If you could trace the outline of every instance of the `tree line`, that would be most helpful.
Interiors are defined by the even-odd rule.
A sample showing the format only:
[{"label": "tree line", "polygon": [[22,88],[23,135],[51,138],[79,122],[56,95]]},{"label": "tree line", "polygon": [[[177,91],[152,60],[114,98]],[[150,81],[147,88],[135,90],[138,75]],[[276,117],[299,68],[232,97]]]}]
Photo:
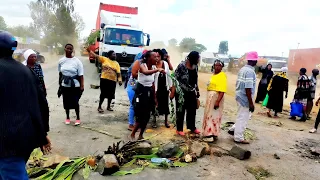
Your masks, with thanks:
[{"label": "tree line", "polygon": [[[197,43],[195,38],[188,37],[184,38],[183,38],[179,43],[177,39],[173,38],[169,40],[168,41],[168,45],[167,47],[163,41],[156,41],[150,44],[152,45],[149,46],[153,47],[164,48],[168,47],[171,48],[175,48],[180,52],[184,52],[197,51],[201,53],[202,52],[206,51],[207,49],[203,44]],[[218,52],[220,54],[228,54],[229,51],[228,46],[228,41],[221,41],[219,45]]]},{"label": "tree line", "polygon": [[28,25],[18,25],[10,27],[7,25],[4,18],[0,16],[0,29],[6,30],[10,32],[14,35],[20,37],[29,37],[40,40],[42,44],[53,47],[54,46],[58,48],[59,54],[64,51],[62,47],[67,43],[76,43],[80,36],[80,32],[84,29],[85,25],[83,19],[78,13],[74,12],[74,0],[38,0],[36,1],[31,1],[28,5],[31,14],[32,22]]}]

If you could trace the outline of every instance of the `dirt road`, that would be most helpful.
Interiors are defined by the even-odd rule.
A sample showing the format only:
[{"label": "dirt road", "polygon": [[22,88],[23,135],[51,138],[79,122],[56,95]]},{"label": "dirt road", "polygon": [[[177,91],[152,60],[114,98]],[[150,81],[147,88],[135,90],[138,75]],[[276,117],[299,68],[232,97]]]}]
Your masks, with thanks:
[{"label": "dirt road", "polygon": [[[282,118],[276,119],[271,119],[267,118],[263,115],[264,109],[257,108],[248,126],[255,134],[257,138],[249,145],[242,146],[252,151],[252,158],[247,161],[240,161],[228,156],[219,157],[213,156],[207,156],[198,160],[198,162],[184,168],[180,168],[165,170],[146,169],[141,173],[136,175],[121,177],[103,177],[96,173],[91,174],[90,179],[98,180],[103,179],[171,179],[214,179],[241,179],[246,180],[255,178],[252,174],[247,171],[248,167],[255,167],[260,166],[266,169],[273,174],[269,179],[319,179],[320,167],[316,160],[305,157],[300,157],[308,150],[299,149],[300,141],[307,143],[309,139],[319,140],[320,134],[309,134],[307,131],[311,128],[314,121],[309,121],[305,123],[294,122],[287,119],[288,115],[281,114]],[[50,118],[50,135],[53,145],[53,152],[70,157],[79,156],[86,156],[97,151],[103,151],[114,142],[119,141],[119,139],[88,130],[80,127],[68,126],[64,125],[65,115],[62,104],[62,99],[57,99],[58,79],[57,66],[55,62],[54,64],[44,66],[45,79],[48,90],[48,100],[50,104],[51,115]],[[93,64],[90,64],[87,57],[81,57],[85,68],[85,91],[80,102],[81,106],[81,118],[83,125],[99,130],[103,130],[113,135],[122,139],[126,139],[130,132],[127,129],[128,109],[129,101],[128,103],[126,92],[123,87],[117,87],[115,111],[111,113],[99,114],[97,112],[99,89],[90,89],[90,84],[99,83],[99,79]],[[229,91],[226,97],[223,121],[234,121],[236,114],[236,105],[232,91],[235,81],[235,75],[229,75]],[[166,129],[161,127],[155,130],[151,130],[146,136],[162,132],[155,140],[162,141],[176,138],[174,129]],[[222,132],[216,145],[224,148],[229,149],[234,145],[233,140],[226,132]],[[197,111],[197,127],[201,128],[203,113],[203,106]],[[204,88],[206,83],[210,76],[207,74],[200,74],[200,87]],[[204,102],[206,94],[204,90],[201,91],[201,101]],[[160,118],[159,125],[163,127],[163,118]],[[275,126],[279,121],[283,123],[282,127]],[[280,156],[280,160],[274,158],[275,153]],[[75,115],[72,111],[72,120],[75,120]],[[77,176],[73,179],[81,179],[81,176]]]}]

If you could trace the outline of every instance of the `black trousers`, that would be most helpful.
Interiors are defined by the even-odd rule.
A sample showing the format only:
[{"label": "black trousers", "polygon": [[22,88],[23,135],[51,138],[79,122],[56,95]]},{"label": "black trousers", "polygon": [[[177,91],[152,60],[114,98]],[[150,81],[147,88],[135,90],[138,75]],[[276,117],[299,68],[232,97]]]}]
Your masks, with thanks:
[{"label": "black trousers", "polygon": [[196,128],[195,124],[196,120],[197,100],[195,92],[184,92],[184,103],[182,106],[181,112],[180,110],[179,112],[179,107],[181,106],[178,101],[179,97],[176,93],[176,97],[175,95],[176,103],[176,119],[177,131],[183,131],[184,121],[185,113],[186,115],[187,130],[188,129],[194,131]]},{"label": "black trousers", "polygon": [[317,115],[314,127],[316,129],[318,129],[318,126],[320,122],[320,110],[319,110]]}]

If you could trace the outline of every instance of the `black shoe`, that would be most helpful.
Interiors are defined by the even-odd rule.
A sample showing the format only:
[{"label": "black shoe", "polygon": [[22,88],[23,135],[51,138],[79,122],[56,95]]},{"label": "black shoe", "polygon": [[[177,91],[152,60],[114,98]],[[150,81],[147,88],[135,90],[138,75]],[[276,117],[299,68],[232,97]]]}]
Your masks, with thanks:
[{"label": "black shoe", "polygon": [[228,133],[229,134],[233,136],[234,135],[234,131],[229,130]]}]

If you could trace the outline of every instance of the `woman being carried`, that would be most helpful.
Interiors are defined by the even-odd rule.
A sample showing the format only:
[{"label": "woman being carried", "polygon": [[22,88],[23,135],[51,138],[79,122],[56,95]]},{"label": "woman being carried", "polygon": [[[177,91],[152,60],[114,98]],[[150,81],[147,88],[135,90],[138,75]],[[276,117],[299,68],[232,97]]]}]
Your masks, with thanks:
[{"label": "woman being carried", "polygon": [[91,55],[96,56],[94,57],[98,59],[102,66],[102,71],[100,81],[100,89],[101,93],[100,94],[100,98],[98,110],[99,113],[103,113],[105,111],[102,109],[102,105],[106,97],[108,100],[107,110],[110,111],[114,111],[111,107],[111,103],[114,98],[115,100],[115,95],[116,85],[117,81],[121,87],[122,83],[122,80],[120,66],[118,62],[116,60],[116,56],[115,51],[111,50],[107,52],[107,57],[100,56],[95,54],[93,51],[89,51]]},{"label": "woman being carried", "polygon": [[221,72],[223,67],[224,67],[224,63],[217,59],[217,61],[216,59],[212,68],[213,73],[214,73],[211,78],[207,88],[208,92],[207,93],[207,98],[204,112],[203,123],[202,129],[203,129],[202,135],[206,138],[213,138],[214,140],[219,136],[220,130],[221,121],[223,113],[224,105],[224,95],[227,91],[227,77],[225,73]]},{"label": "woman being carried", "polygon": [[65,57],[61,58],[58,65],[59,77],[59,83],[60,87],[58,93],[58,97],[63,96],[63,102],[64,108],[66,112],[66,119],[65,124],[70,124],[70,109],[75,109],[77,120],[75,121],[75,125],[80,125],[80,112],[79,101],[84,90],[84,77],[83,79],[84,72],[83,65],[81,61],[77,58],[72,55],[74,50],[73,44],[66,44],[65,47]]},{"label": "woman being carried", "polygon": [[272,117],[271,112],[272,109],[274,112],[274,116],[277,117],[278,117],[277,113],[282,112],[283,106],[283,92],[285,92],[285,98],[287,98],[288,92],[288,85],[289,81],[286,75],[286,73],[288,69],[285,67],[281,68],[281,70],[282,72],[275,75],[271,80],[268,86],[268,93],[269,97],[268,102],[266,107],[270,110],[267,113],[268,117]]},{"label": "woman being carried", "polygon": [[140,127],[140,133],[138,139],[143,139],[143,134],[150,118],[150,115],[155,106],[155,100],[154,89],[152,88],[154,81],[154,77],[155,73],[160,72],[164,73],[164,69],[160,68],[155,68],[154,66],[158,61],[157,57],[156,52],[148,51],[145,56],[141,63],[136,84],[135,95],[133,99],[133,102],[136,120],[135,126],[131,134],[130,139],[135,140],[135,134]]}]

